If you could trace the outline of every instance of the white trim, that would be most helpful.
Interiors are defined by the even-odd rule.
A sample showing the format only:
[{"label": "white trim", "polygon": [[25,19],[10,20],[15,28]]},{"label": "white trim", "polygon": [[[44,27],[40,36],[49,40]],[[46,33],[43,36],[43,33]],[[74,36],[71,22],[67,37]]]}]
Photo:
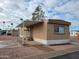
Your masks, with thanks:
[{"label": "white trim", "polygon": [[47,40],[41,39],[34,38],[34,41],[44,44],[47,44]]},{"label": "white trim", "polygon": [[47,40],[47,44],[61,44],[70,43],[69,39],[64,39],[60,40]]},{"label": "white trim", "polygon": [[70,40],[68,39],[64,39],[52,40],[40,39],[38,39],[34,38],[34,40],[38,42],[46,45],[55,44],[61,44],[70,43]]},{"label": "white trim", "polygon": [[19,37],[23,37],[23,35],[19,35]]}]

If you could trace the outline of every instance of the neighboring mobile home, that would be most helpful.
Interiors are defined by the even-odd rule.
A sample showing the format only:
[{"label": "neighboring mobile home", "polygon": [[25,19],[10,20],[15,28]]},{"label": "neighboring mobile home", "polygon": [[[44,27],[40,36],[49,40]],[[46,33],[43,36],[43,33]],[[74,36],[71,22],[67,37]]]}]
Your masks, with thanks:
[{"label": "neighboring mobile home", "polygon": [[6,34],[9,35],[14,36],[18,36],[19,34],[18,30],[14,29],[10,29],[12,30],[6,30]]},{"label": "neighboring mobile home", "polygon": [[70,32],[70,38],[74,40],[77,39],[79,39],[79,30],[73,30],[71,31]]},{"label": "neighboring mobile home", "polygon": [[19,29],[20,33],[19,31],[19,36],[22,37],[28,38],[27,37],[31,38],[35,41],[40,42],[40,43],[48,45],[53,44],[60,44],[69,43],[70,39],[69,41],[70,37],[69,27],[71,24],[72,23],[63,20],[51,19],[47,20],[49,21],[25,21],[19,25],[18,24]]},{"label": "neighboring mobile home", "polygon": [[76,37],[79,33],[79,31],[77,30],[74,30],[70,31],[70,36],[72,37]]}]

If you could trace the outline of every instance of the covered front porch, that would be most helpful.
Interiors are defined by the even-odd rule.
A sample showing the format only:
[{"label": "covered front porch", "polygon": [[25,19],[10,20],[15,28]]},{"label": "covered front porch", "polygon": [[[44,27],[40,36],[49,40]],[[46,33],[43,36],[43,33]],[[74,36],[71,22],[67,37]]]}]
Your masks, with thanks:
[{"label": "covered front porch", "polygon": [[30,21],[28,20],[23,22],[17,26],[19,29],[19,36],[21,39],[20,40],[22,44],[26,43],[28,41],[33,41],[33,32],[32,34],[33,31],[32,30],[34,25],[38,24],[36,23],[42,23],[38,21]]}]

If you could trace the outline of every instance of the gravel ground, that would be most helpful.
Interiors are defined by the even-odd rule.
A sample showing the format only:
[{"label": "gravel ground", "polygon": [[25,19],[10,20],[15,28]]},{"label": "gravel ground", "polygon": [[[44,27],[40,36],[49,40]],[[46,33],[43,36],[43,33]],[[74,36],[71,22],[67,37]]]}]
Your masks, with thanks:
[{"label": "gravel ground", "polygon": [[[0,48],[0,59],[14,59],[18,58],[19,59],[23,57],[28,57],[34,55],[38,55],[47,53],[52,51],[52,52],[65,50],[68,49],[75,47],[75,45],[71,45],[69,44],[67,45],[63,45],[51,46],[37,45],[30,45],[22,46],[14,47]],[[18,37],[7,36],[9,37],[5,36],[0,36],[0,40],[2,41],[6,41],[4,42],[8,41],[13,40],[7,44],[14,42],[12,41],[14,40]],[[33,43],[35,42],[30,42]],[[30,44],[30,43],[29,42],[29,44]]]},{"label": "gravel ground", "polygon": [[18,38],[17,36],[13,36],[1,35],[0,37],[0,41],[10,40],[14,40]]},{"label": "gravel ground", "polygon": [[66,45],[52,46],[45,46],[37,45],[33,45],[31,46],[23,46],[11,48],[0,48],[0,59],[2,58],[3,59],[14,59],[18,58],[19,59],[23,57],[28,57],[33,55],[37,55],[44,54],[50,52],[61,51],[74,47],[73,45]]},{"label": "gravel ground", "polygon": [[44,52],[36,48],[32,47],[19,47],[17,48],[4,48],[0,49],[0,59],[3,58],[4,59],[8,58],[6,59],[13,59],[22,57],[32,55],[33,55],[37,54],[35,55],[39,54],[44,53]]}]

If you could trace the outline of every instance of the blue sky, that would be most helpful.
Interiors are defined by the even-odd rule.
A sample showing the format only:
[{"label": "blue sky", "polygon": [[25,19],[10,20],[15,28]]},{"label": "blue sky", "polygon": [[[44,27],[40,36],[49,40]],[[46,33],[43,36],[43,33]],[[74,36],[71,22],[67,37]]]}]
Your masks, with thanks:
[{"label": "blue sky", "polygon": [[[17,25],[22,21],[18,20],[21,18],[26,19],[31,19],[32,13],[33,11],[34,13],[35,8],[40,4],[41,5],[43,10],[45,11],[45,15],[49,18],[61,19],[72,22],[72,24],[70,28],[72,30],[78,30],[79,28],[79,0],[0,0],[0,28],[3,28],[3,26],[6,28],[4,29],[8,29],[8,26],[12,27],[10,24],[10,23],[14,23],[14,26],[13,27],[17,27],[15,26]],[[4,24],[6,25],[3,25],[3,21],[7,22]]]}]

